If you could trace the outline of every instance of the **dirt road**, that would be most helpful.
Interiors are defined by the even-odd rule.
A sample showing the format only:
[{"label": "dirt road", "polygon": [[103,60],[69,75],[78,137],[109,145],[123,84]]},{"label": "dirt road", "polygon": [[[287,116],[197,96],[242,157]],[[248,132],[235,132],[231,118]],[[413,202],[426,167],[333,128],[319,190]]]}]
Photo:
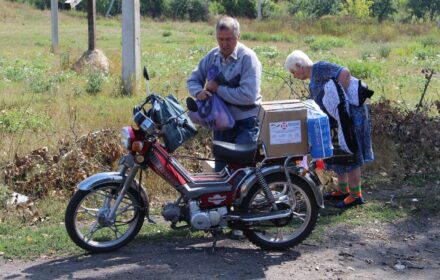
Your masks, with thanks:
[{"label": "dirt road", "polygon": [[0,264],[0,279],[156,279],[433,279],[440,280],[440,217],[423,220],[405,220],[392,224],[376,222],[361,226],[352,226],[344,225],[330,228],[319,240],[309,240],[287,252],[263,252],[245,240],[233,241],[225,238],[220,240],[216,252],[211,251],[211,239],[192,239],[178,238],[168,241],[155,242],[147,241],[136,241],[116,252],[109,254],[74,256],[52,260],[42,259],[31,262],[9,262],[2,260]]}]

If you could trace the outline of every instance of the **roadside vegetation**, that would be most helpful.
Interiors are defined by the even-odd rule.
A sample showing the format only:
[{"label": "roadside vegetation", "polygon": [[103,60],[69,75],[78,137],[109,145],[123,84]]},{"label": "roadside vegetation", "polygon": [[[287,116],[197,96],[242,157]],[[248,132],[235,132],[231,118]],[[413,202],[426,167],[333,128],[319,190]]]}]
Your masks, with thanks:
[{"label": "roadside vegetation", "polygon": [[[81,252],[68,238],[62,223],[66,204],[77,182],[98,171],[115,168],[120,152],[118,131],[123,126],[130,125],[131,108],[145,96],[144,84],[140,82],[133,96],[123,96],[120,79],[121,67],[121,22],[119,16],[97,18],[97,46],[110,59],[110,73],[106,76],[94,73],[78,74],[70,69],[87,47],[87,19],[83,11],[61,11],[59,20],[60,46],[57,54],[50,53],[50,11],[11,1],[0,0],[0,162],[2,177],[0,184],[0,255],[7,259],[62,255]],[[257,53],[263,65],[262,94],[265,100],[303,98],[308,95],[306,83],[292,80],[283,68],[284,59],[293,49],[303,49],[314,61],[327,60],[347,66],[354,75],[366,81],[375,91],[372,101],[376,161],[368,167],[365,185],[369,202],[366,206],[341,213],[332,209],[325,209],[313,238],[317,238],[329,226],[349,220],[354,223],[376,220],[392,222],[402,218],[429,216],[439,212],[440,166],[440,101],[440,30],[426,10],[421,17],[406,15],[400,8],[378,21],[378,16],[353,16],[353,10],[339,10],[330,16],[310,15],[303,1],[290,1],[300,6],[279,18],[275,1],[263,1],[268,5],[274,5],[272,15],[266,11],[263,22],[241,17],[242,41]],[[209,6],[207,22],[190,22],[189,14],[171,21],[166,15],[144,17],[141,24],[142,63],[148,66],[151,78],[150,85],[153,91],[163,94],[174,93],[180,100],[187,96],[186,79],[201,57],[216,45],[214,31],[215,13],[223,11],[219,1],[215,1],[217,6]],[[174,192],[159,179],[148,174],[144,182],[151,196],[156,214],[163,201],[173,198]],[[192,154],[209,155],[209,132],[201,130],[197,138],[176,152],[183,155]],[[176,235],[165,226],[145,225],[138,239],[162,238]],[[7,202],[13,190],[31,197],[33,203],[9,208]],[[188,167],[197,170],[198,163],[184,162]],[[347,218],[354,214],[359,218],[355,221]],[[179,235],[192,236],[187,230]]]}]

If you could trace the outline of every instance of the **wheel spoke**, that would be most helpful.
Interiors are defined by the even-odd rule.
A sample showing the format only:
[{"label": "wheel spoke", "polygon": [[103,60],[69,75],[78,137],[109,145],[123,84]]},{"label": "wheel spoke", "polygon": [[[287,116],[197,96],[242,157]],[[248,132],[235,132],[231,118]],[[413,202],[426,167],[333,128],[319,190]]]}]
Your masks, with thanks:
[{"label": "wheel spoke", "polygon": [[[131,210],[131,211],[135,211],[135,207],[132,205],[127,205],[126,207],[118,209],[117,213],[116,214],[117,216],[122,214]],[[133,208],[130,208],[131,207]]]},{"label": "wheel spoke", "polygon": [[93,235],[99,228],[99,226],[97,222],[94,222],[94,223],[86,235],[84,235],[85,241],[88,242],[89,242]]},{"label": "wheel spoke", "polygon": [[[81,206],[82,210],[78,210],[78,213],[84,213],[89,215],[95,218],[97,213],[100,210],[95,208],[90,208],[83,206]],[[94,212],[95,214],[92,213]]]},{"label": "wheel spoke", "polygon": [[[117,226],[116,227],[116,223],[114,224],[112,224],[114,225],[109,227],[114,233],[117,240],[121,235],[122,237],[122,235],[119,230]],[[119,232],[119,237],[118,235]]]},{"label": "wheel spoke", "polygon": [[293,211],[292,213],[294,216],[294,217],[299,219],[303,221],[305,221],[306,214],[301,214]]}]

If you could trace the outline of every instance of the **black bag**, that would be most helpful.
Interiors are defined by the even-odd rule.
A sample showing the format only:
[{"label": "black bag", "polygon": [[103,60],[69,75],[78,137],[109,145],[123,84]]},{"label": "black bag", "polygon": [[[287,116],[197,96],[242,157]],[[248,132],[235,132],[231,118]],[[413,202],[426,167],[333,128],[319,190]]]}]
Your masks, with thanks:
[{"label": "black bag", "polygon": [[154,115],[155,121],[160,123],[164,123],[173,117],[181,116],[178,118],[186,120],[188,126],[189,126],[193,129],[189,129],[179,126],[178,126],[176,122],[171,122],[167,124],[162,126],[162,132],[166,150],[171,153],[173,152],[187,140],[196,134],[197,131],[192,122],[186,114],[181,115],[184,111],[184,110],[174,95],[172,94],[162,99],[160,103],[160,109],[154,111]]},{"label": "black bag", "polygon": [[335,79],[333,79],[337,90],[340,101],[338,107],[338,112],[341,125],[342,131],[344,135],[345,141],[350,151],[354,153],[357,152],[358,148],[353,120],[349,113],[349,106],[342,88],[338,81]]},{"label": "black bag", "polygon": [[367,98],[371,98],[371,97],[374,93],[374,91],[368,88],[368,85],[360,80],[359,81],[358,90],[359,106],[362,106]]},{"label": "black bag", "polygon": [[341,122],[341,125],[345,140],[348,147],[354,154],[350,154],[346,152],[339,147],[338,134],[338,124],[336,120],[330,117],[332,143],[334,147],[333,157],[325,159],[323,161],[327,164],[350,165],[356,162],[355,154],[358,150],[358,145],[355,133],[355,130],[353,120],[349,114],[349,109],[347,106],[346,98],[342,89],[339,83],[336,79],[333,79],[337,90],[340,102],[338,106],[339,118]]}]

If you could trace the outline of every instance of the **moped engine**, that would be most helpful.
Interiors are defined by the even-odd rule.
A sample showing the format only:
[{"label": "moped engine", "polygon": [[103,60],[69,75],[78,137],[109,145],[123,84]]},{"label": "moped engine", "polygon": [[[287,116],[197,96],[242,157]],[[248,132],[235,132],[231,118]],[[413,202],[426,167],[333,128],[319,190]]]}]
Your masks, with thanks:
[{"label": "moped engine", "polygon": [[168,202],[163,206],[162,215],[166,221],[170,221],[174,223],[176,223],[180,221],[183,217],[181,209],[181,207],[172,202]]},{"label": "moped engine", "polygon": [[227,215],[227,211],[226,207],[222,207],[208,210],[200,210],[200,209],[196,201],[190,201],[190,209],[191,225],[194,229],[201,230],[207,230],[212,227],[219,226],[226,226],[226,221],[223,220],[223,216]]}]

